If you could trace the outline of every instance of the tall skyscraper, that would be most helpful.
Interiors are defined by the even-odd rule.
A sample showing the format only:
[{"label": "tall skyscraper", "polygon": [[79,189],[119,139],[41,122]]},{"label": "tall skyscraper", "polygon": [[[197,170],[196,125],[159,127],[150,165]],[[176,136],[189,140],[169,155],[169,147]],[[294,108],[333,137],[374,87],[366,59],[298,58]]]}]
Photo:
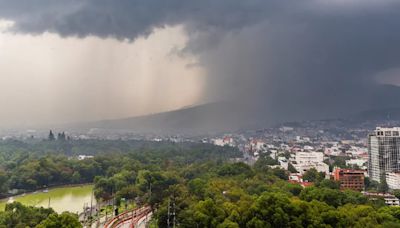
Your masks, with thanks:
[{"label": "tall skyscraper", "polygon": [[400,134],[399,136],[400,129],[399,127],[393,128],[387,128],[377,127],[374,132],[369,135],[368,140],[368,150],[369,158],[368,169],[369,177],[373,180],[380,182],[381,178],[385,178],[386,173],[391,172],[400,172]]}]

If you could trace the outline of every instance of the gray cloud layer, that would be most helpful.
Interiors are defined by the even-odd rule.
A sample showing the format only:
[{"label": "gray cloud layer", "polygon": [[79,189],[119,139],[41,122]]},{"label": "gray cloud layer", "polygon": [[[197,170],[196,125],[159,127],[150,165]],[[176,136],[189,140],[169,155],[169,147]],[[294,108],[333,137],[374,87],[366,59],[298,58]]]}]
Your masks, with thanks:
[{"label": "gray cloud layer", "polygon": [[[182,52],[194,53],[208,72],[208,85],[205,100],[229,99],[249,110],[261,110],[260,115],[275,120],[301,118],[318,118],[342,115],[379,106],[394,106],[400,95],[394,87],[380,87],[375,80],[380,73],[400,67],[400,2],[387,0],[376,1],[372,0],[333,0],[329,1],[319,0],[290,1],[274,0],[218,0],[191,1],[177,0],[122,0],[118,1],[98,0],[73,0],[67,1],[45,0],[0,0],[0,17],[16,21],[15,31],[30,33],[55,32],[65,36],[81,36],[93,35],[104,37],[115,37],[121,39],[132,39],[150,34],[154,28],[169,25],[184,25],[190,39],[189,45]],[[387,99],[381,99],[385,96],[392,96]]]}]

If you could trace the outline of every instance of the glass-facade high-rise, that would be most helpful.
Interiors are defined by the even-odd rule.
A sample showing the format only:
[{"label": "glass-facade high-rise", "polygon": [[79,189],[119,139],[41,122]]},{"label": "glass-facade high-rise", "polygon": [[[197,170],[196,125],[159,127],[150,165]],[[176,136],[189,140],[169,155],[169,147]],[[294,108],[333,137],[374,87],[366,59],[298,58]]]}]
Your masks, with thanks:
[{"label": "glass-facade high-rise", "polygon": [[368,140],[368,156],[369,154],[368,171],[369,177],[373,180],[380,182],[381,178],[385,178],[385,174],[389,172],[400,172],[400,128],[385,128],[377,127],[373,133],[369,135]]}]

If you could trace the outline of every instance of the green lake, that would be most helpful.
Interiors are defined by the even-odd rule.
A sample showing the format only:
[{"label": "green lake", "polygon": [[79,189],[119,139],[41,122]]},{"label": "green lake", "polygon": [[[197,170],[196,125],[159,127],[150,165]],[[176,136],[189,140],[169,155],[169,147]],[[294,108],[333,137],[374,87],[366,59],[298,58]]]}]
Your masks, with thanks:
[{"label": "green lake", "polygon": [[[20,202],[25,205],[40,207],[48,207],[50,198],[50,207],[54,209],[56,212],[60,213],[64,211],[74,212],[72,213],[82,212],[84,204],[90,205],[93,185],[81,185],[83,186],[66,187],[52,188],[48,190],[48,192],[39,191],[35,193],[31,193],[24,195],[17,196],[6,199],[0,200],[0,210],[3,211],[7,202],[14,201]],[[95,204],[95,200],[93,197],[93,204]]]}]

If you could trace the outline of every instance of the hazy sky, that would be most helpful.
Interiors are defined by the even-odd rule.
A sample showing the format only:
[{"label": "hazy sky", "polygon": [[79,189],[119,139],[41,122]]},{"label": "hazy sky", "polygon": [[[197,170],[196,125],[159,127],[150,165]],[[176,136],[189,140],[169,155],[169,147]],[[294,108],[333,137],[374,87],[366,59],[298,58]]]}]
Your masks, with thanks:
[{"label": "hazy sky", "polygon": [[84,38],[70,37],[61,37],[56,34],[47,32],[37,35],[9,33],[6,29],[7,21],[1,21],[3,30],[0,34],[0,108],[0,124],[5,126],[18,124],[67,122],[105,119],[131,116],[174,109],[200,102],[204,79],[204,71],[196,65],[195,59],[187,55],[182,57],[176,51],[182,49],[187,41],[185,34],[179,26],[156,29],[150,36],[129,42],[112,38],[101,38],[90,36]]},{"label": "hazy sky", "polygon": [[235,101],[237,106],[246,103],[269,112],[260,112],[266,118],[291,119],[295,116],[321,118],[342,115],[379,106],[386,107],[397,105],[397,97],[382,99],[389,90],[392,96],[399,91],[397,87],[383,88],[380,84],[400,85],[400,1],[392,0],[219,0],[188,1],[178,0],[122,0],[118,1],[98,0],[0,0],[0,125],[4,126],[24,123],[67,122],[125,117],[179,108],[184,106],[212,101],[228,100]]}]

